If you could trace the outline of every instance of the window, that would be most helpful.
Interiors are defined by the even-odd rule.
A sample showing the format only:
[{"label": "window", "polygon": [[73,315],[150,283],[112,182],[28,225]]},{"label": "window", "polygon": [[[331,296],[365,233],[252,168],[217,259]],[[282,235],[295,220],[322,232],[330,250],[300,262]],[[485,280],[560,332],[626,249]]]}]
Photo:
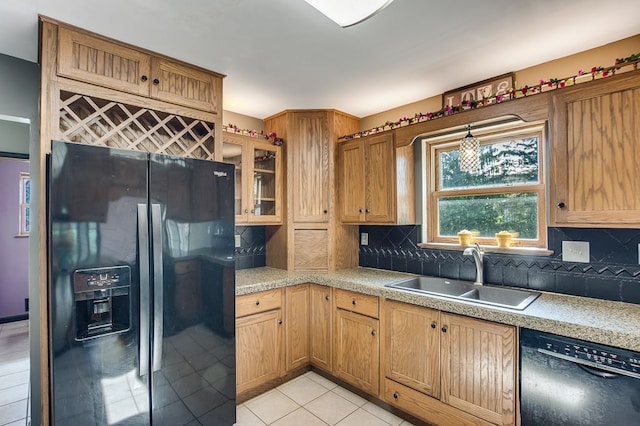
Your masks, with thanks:
[{"label": "window", "polygon": [[458,243],[457,233],[462,230],[471,230],[481,245],[496,246],[496,233],[507,230],[517,236],[512,246],[546,248],[546,209],[542,147],[545,127],[541,124],[533,125],[511,124],[490,130],[473,130],[474,135],[480,140],[480,169],[478,173],[461,172],[459,165],[459,143],[465,133],[461,132],[443,137],[426,137],[423,141],[427,158],[428,185],[426,217],[426,241],[433,243]]}]

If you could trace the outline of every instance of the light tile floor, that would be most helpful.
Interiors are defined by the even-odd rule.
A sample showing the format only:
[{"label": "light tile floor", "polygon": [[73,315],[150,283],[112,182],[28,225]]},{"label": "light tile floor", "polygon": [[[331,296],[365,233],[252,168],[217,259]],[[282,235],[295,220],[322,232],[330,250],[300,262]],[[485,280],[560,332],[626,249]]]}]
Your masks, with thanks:
[{"label": "light tile floor", "polygon": [[237,407],[237,426],[263,426],[267,425],[282,426],[324,426],[328,425],[347,426],[411,426],[411,424],[340,386],[314,372],[308,372],[278,387],[242,404]]},{"label": "light tile floor", "polygon": [[[328,425],[349,426],[411,426],[411,424],[314,372],[309,372],[257,397],[237,406],[237,426],[264,426],[268,425],[281,426],[324,426]],[[0,324],[0,426],[23,426],[29,424],[29,359],[28,320],[10,323]]]},{"label": "light tile floor", "polygon": [[29,337],[28,320],[0,324],[0,426],[22,426],[29,425]]}]

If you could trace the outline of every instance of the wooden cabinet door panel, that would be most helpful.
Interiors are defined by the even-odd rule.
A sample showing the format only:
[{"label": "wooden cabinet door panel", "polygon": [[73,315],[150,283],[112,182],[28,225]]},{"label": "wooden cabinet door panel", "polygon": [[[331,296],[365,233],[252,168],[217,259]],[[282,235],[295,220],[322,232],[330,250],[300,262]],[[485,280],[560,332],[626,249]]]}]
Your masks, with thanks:
[{"label": "wooden cabinet door panel", "polygon": [[290,371],[303,366],[309,363],[309,288],[309,284],[302,284],[292,287],[287,287],[285,293],[285,334],[286,338],[285,347],[285,357],[286,371]]},{"label": "wooden cabinet door panel", "polygon": [[441,401],[495,424],[510,425],[515,424],[516,363],[516,335],[514,327],[449,314],[441,313],[442,326],[447,330],[441,333]]},{"label": "wooden cabinet door panel", "polygon": [[340,220],[345,223],[358,223],[364,221],[365,197],[364,147],[362,141],[357,140],[339,144],[338,162],[338,182]]},{"label": "wooden cabinet door panel", "polygon": [[150,56],[141,52],[59,26],[58,32],[59,48],[57,73],[62,76],[139,95],[148,96],[150,84]]},{"label": "wooden cabinet door panel", "polygon": [[367,222],[388,223],[395,221],[395,161],[393,139],[391,133],[370,138],[365,143],[366,195],[365,207],[366,219]]},{"label": "wooden cabinet door panel", "polygon": [[335,352],[334,365],[334,375],[373,395],[377,395],[379,388],[379,320],[340,309],[336,309],[334,347]]},{"label": "wooden cabinet door panel", "polygon": [[218,109],[218,98],[221,94],[222,83],[220,78],[209,73],[161,58],[152,57],[152,76],[150,90],[151,97],[173,103],[215,113],[221,113]]},{"label": "wooden cabinet door panel", "polygon": [[237,380],[236,389],[238,394],[279,377],[281,372],[282,332],[281,323],[281,309],[270,311],[236,319],[236,337],[237,363],[236,376]]},{"label": "wooden cabinet door panel", "polygon": [[386,377],[428,395],[438,398],[440,386],[440,340],[439,311],[408,304],[385,300],[383,317],[384,337],[383,349],[384,369]]},{"label": "wooden cabinet door panel", "polygon": [[310,313],[309,317],[310,327],[310,362],[317,367],[322,369],[328,372],[332,372],[333,334],[332,295],[332,288],[313,284],[310,287]]},{"label": "wooden cabinet door panel", "polygon": [[637,148],[636,138],[640,131],[640,75],[602,80],[563,92],[554,96],[554,134],[552,152],[552,181],[551,218],[553,224],[583,227],[608,226],[629,227],[640,224],[640,176],[637,172],[640,168],[640,152]]},{"label": "wooden cabinet door panel", "polygon": [[293,196],[292,205],[294,222],[307,222],[320,223],[327,222],[329,217],[331,181],[332,177],[329,174],[330,148],[327,113],[323,112],[316,113],[295,113],[293,132],[291,138],[292,162],[291,166],[293,177]]},{"label": "wooden cabinet door panel", "polygon": [[294,229],[294,270],[299,271],[324,271],[328,270],[329,260],[328,245],[329,231],[325,229]]}]

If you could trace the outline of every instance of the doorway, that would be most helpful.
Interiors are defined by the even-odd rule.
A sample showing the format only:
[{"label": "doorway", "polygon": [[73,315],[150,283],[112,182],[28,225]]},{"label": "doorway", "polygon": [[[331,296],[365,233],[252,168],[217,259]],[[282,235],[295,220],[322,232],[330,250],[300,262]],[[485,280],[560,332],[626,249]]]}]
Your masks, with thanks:
[{"label": "doorway", "polygon": [[30,420],[29,398],[30,380],[29,312],[29,248],[31,185],[28,153],[30,136],[30,124],[19,119],[6,120],[3,116],[0,120],[0,271],[3,271],[0,281],[0,424],[21,424],[28,425]]}]

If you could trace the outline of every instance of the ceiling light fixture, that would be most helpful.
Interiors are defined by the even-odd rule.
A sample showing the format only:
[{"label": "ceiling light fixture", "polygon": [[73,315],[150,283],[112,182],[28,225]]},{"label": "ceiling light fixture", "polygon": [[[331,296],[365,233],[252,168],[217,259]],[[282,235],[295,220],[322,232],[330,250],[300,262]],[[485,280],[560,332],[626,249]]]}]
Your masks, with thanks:
[{"label": "ceiling light fixture", "polygon": [[468,124],[468,134],[460,141],[459,156],[459,166],[461,171],[473,174],[479,173],[480,169],[480,141],[472,135],[470,130],[471,126]]},{"label": "ceiling light fixture", "polygon": [[342,27],[344,28],[352,26],[364,21],[371,17],[391,3],[394,0],[304,0],[309,4]]}]

